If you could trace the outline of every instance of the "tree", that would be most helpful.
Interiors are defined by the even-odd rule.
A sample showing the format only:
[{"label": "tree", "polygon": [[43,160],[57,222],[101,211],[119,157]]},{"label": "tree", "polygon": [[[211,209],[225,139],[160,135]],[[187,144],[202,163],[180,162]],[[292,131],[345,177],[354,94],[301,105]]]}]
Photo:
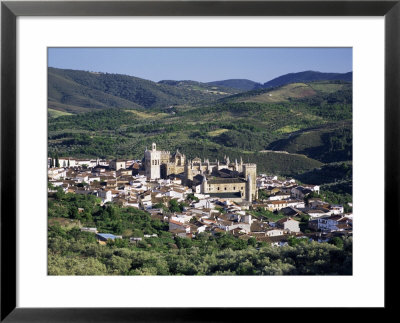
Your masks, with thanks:
[{"label": "tree", "polygon": [[55,158],[55,167],[57,168],[61,167],[60,166],[59,160],[58,153],[56,153]]},{"label": "tree", "polygon": [[63,187],[57,187],[57,191],[55,195],[56,199],[58,200],[62,200],[65,196],[65,194],[62,188]]},{"label": "tree", "polygon": [[186,200],[197,202],[199,202],[199,200],[195,195],[191,193],[192,194],[189,194],[187,195]]},{"label": "tree", "polygon": [[171,201],[170,199],[169,206],[169,211],[172,212],[180,212],[182,211],[177,201],[178,200],[173,199]]},{"label": "tree", "polygon": [[267,192],[263,189],[259,189],[258,192],[258,199],[261,200],[267,200],[270,195],[266,193]]},{"label": "tree", "polygon": [[249,238],[247,242],[248,242],[248,245],[250,245],[254,247],[256,246],[257,242],[257,241],[254,237],[250,237],[252,238]]},{"label": "tree", "polygon": [[343,248],[343,244],[344,244],[342,239],[339,237],[333,237],[329,242],[337,247],[342,249]]}]

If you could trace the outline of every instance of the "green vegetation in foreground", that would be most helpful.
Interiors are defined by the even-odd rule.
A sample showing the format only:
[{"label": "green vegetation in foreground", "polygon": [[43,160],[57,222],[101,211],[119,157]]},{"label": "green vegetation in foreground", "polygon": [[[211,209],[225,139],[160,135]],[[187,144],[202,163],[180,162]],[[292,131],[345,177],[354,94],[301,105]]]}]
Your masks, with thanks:
[{"label": "green vegetation in foreground", "polygon": [[[230,234],[218,234],[214,236],[204,233],[193,239],[174,237],[169,233],[166,223],[154,219],[146,212],[132,208],[124,208],[111,204],[101,208],[96,198],[89,196],[69,194],[58,191],[49,201],[49,219],[53,224],[48,226],[48,275],[55,275],[352,275],[352,239],[322,243],[310,242],[306,239],[291,239],[288,246],[277,248],[256,241],[252,238],[245,240],[236,238]],[[62,227],[57,220],[60,215],[63,219],[78,220],[85,226],[96,226],[100,232],[108,232],[116,234],[122,234],[123,238],[103,246],[98,244],[93,233],[81,232],[78,227]],[[157,234],[157,237],[145,238],[136,245],[129,242],[128,236],[144,237],[144,234]],[[84,208],[85,212],[79,213],[77,208]]]}]

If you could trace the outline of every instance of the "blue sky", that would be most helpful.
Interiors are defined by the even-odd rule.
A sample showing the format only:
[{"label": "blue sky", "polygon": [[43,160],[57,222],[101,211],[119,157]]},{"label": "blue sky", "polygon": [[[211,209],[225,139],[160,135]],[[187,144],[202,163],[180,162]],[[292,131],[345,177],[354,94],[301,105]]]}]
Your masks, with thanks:
[{"label": "blue sky", "polygon": [[48,66],[52,67],[90,71],[123,74],[134,76],[154,81],[167,80],[191,80],[206,82],[236,78],[247,79],[263,83],[284,74],[309,70],[324,72],[333,72],[342,73],[352,71],[352,48],[346,48],[48,48]]}]

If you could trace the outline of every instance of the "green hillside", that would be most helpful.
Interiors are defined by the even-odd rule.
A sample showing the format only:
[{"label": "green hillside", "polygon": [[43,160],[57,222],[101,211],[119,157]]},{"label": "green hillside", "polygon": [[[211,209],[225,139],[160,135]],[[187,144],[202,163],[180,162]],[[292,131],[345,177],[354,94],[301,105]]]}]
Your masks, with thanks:
[{"label": "green hillside", "polygon": [[347,122],[333,123],[312,129],[308,129],[289,134],[288,138],[281,139],[271,143],[267,148],[271,150],[280,150],[295,153],[304,154],[310,157],[325,162],[352,160],[352,125],[350,121],[346,121]]},{"label": "green hillside", "polygon": [[352,169],[352,162],[344,162],[342,163],[334,163],[325,165],[319,168],[318,168],[293,176],[297,179],[303,182],[306,182],[310,184],[323,185],[321,188],[340,194],[352,194],[352,178],[353,174]]},{"label": "green hillside", "polygon": [[132,108],[152,108],[156,107],[160,108],[174,105],[190,103],[190,104],[211,101],[230,95],[238,91],[222,87],[213,86],[198,82],[184,81],[173,84],[167,81],[158,83],[126,75],[102,73],[95,73],[83,71],[48,68],[48,108],[75,113],[80,113],[98,109],[113,108],[131,109]]},{"label": "green hillside", "polygon": [[320,81],[322,82],[300,83],[293,83],[278,87],[263,89],[259,89],[238,94],[222,99],[226,102],[244,102],[267,103],[300,102],[307,103],[313,105],[319,105],[337,103],[351,103],[352,97],[352,84],[347,82],[331,81]]},{"label": "green hillside", "polygon": [[67,116],[49,120],[49,150],[57,149],[61,154],[79,157],[125,157],[141,159],[145,148],[150,146],[152,142],[157,142],[160,148],[171,151],[178,149],[183,152],[190,158],[197,157],[215,159],[222,159],[224,155],[230,156],[231,160],[242,157],[246,161],[258,163],[260,172],[287,174],[294,174],[320,167],[323,163],[305,154],[284,154],[277,152],[259,152],[268,149],[270,145],[285,136],[290,129],[307,129],[330,123],[329,115],[324,117],[317,116],[303,104],[294,107],[289,104],[279,104],[234,103],[236,104],[216,104],[203,107],[180,107],[172,114],[155,109],[149,110],[119,110],[111,109],[72,116]]},{"label": "green hillside", "polygon": [[263,88],[268,88],[286,85],[286,84],[304,82],[309,83],[307,82],[324,81],[339,81],[352,82],[352,72],[344,73],[324,73],[313,71],[303,71],[305,72],[292,73],[286,74],[278,77],[263,84]]},{"label": "green hillside", "polygon": [[[229,84],[213,84],[213,82],[209,83],[204,83],[195,81],[187,80],[176,81],[172,80],[162,80],[156,84],[164,84],[172,86],[178,89],[191,92],[196,91],[200,94],[206,95],[206,99],[211,99],[211,100],[220,98],[221,96],[225,96],[235,94],[244,90],[234,87],[230,87]],[[213,93],[214,95],[209,96]]]}]

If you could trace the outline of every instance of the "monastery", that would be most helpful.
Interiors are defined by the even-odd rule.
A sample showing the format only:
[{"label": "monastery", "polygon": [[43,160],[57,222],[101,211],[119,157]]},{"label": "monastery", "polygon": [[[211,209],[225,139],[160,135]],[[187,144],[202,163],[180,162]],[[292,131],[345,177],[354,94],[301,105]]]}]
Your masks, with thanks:
[{"label": "monastery", "polygon": [[161,151],[157,150],[156,143],[153,143],[151,150],[145,150],[144,157],[144,163],[145,173],[148,180],[155,180],[173,175],[183,174],[183,178],[185,185],[192,188],[194,192],[222,198],[226,198],[238,202],[244,201],[251,202],[257,198],[257,189],[256,184],[257,168],[256,164],[250,163],[243,163],[243,160],[231,162],[229,157],[225,157],[223,163],[218,160],[211,162],[208,158],[202,162],[200,158],[195,158],[192,160],[187,160],[185,155],[177,151],[172,154],[168,151]]}]

